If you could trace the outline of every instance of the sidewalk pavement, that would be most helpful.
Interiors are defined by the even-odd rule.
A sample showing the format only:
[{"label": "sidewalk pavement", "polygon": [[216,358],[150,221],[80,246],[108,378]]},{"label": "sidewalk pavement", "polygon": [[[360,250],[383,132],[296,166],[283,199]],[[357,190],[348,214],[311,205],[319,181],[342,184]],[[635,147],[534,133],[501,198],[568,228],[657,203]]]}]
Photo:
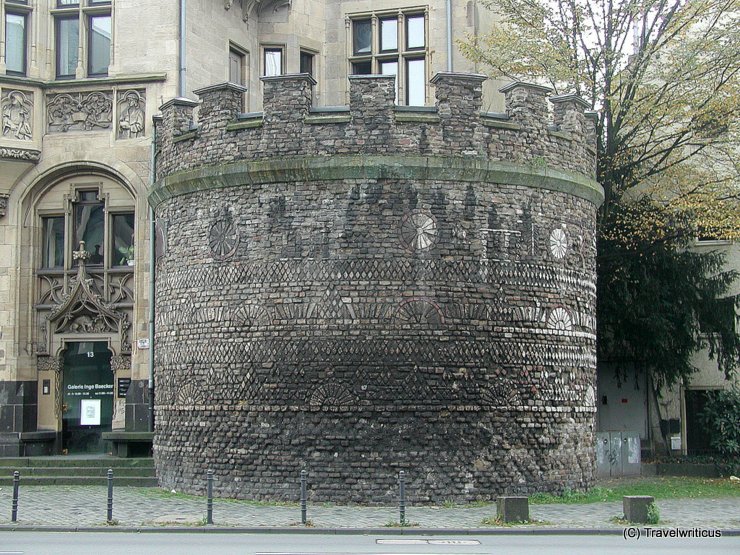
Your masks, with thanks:
[{"label": "sidewalk pavement", "polygon": [[[53,527],[72,528],[106,527],[107,501],[107,487],[103,486],[20,486],[17,524],[11,523],[12,486],[0,486],[0,529],[20,527]],[[113,518],[120,528],[175,528],[199,526],[205,524],[206,498],[174,494],[157,488],[116,487],[114,491]],[[622,502],[603,502],[588,504],[556,504],[530,505],[530,517],[535,523],[505,528],[520,530],[556,531],[621,530],[624,525],[612,520],[622,516]],[[718,529],[724,532],[740,531],[740,496],[715,499],[656,499],[663,527]],[[213,499],[213,519],[215,527],[271,529],[286,528],[302,529],[299,504],[280,505],[221,499]],[[371,507],[308,503],[308,519],[315,529],[394,531],[388,525],[399,520],[398,507]],[[483,519],[496,517],[495,503],[485,505],[442,507],[406,506],[406,520],[415,526],[405,529],[412,534],[414,530],[466,531],[503,528],[482,524]]]}]

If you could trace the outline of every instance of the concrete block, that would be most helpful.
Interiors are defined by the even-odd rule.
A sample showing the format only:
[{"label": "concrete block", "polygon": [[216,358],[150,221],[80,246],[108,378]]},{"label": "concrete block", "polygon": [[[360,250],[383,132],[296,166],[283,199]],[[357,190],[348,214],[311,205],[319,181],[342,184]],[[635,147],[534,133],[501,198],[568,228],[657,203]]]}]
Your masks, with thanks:
[{"label": "concrete block", "polygon": [[623,496],[623,503],[624,519],[630,522],[637,523],[648,523],[648,506],[654,502],[654,496]]},{"label": "concrete block", "polygon": [[528,498],[517,496],[502,496],[497,498],[497,516],[500,521],[505,523],[514,522],[525,522],[529,520]]}]

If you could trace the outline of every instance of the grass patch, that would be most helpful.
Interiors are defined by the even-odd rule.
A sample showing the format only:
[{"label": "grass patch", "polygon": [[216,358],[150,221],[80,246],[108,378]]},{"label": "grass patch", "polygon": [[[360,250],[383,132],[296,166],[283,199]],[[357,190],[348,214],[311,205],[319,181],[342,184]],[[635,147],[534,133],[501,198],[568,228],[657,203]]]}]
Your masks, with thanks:
[{"label": "grass patch", "polygon": [[388,521],[383,525],[384,527],[393,528],[419,527],[421,525],[417,522],[404,521],[403,523],[397,521]]},{"label": "grass patch", "polygon": [[560,495],[541,493],[531,495],[528,500],[532,504],[549,504],[553,503],[568,504],[583,504],[610,501],[621,501],[624,495],[650,495],[657,499],[686,498],[740,497],[740,485],[727,479],[718,479],[668,476],[666,477],[644,477],[612,481],[607,485],[597,486],[585,493],[571,491],[567,490]]},{"label": "grass patch", "polygon": [[486,526],[509,527],[521,525],[547,525],[551,524],[550,522],[541,520],[532,519],[525,521],[505,522],[498,517],[487,517],[481,520],[481,525]]}]

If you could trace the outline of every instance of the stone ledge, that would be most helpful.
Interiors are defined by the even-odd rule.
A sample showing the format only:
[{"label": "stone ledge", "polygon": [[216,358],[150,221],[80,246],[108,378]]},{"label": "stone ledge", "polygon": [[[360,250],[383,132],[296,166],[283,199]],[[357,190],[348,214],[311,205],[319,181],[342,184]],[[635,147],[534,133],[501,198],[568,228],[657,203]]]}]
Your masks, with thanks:
[{"label": "stone ledge", "polygon": [[175,143],[196,139],[198,136],[198,129],[189,131],[180,135],[173,137],[172,142]]},{"label": "stone ledge", "polygon": [[228,131],[236,131],[244,129],[248,129],[261,127],[263,124],[263,118],[259,117],[241,121],[238,121],[227,124],[226,129]]},{"label": "stone ledge", "polygon": [[308,116],[303,120],[305,124],[327,124],[348,123],[352,120],[349,114],[343,114],[329,113],[325,115],[313,114]]},{"label": "stone ledge", "polygon": [[120,431],[102,432],[102,438],[107,441],[128,442],[151,442],[154,436],[154,432],[140,432]]},{"label": "stone ledge", "polygon": [[572,141],[575,139],[572,134],[571,134],[567,132],[556,130],[548,130],[548,134],[551,136],[563,139],[570,141]]}]

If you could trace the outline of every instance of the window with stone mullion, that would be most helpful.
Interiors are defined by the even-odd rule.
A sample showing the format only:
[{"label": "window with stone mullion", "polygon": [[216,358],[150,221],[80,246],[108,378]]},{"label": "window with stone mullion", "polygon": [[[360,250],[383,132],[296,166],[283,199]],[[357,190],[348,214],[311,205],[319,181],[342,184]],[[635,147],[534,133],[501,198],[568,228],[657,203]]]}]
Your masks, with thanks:
[{"label": "window with stone mullion", "polygon": [[[395,12],[361,16],[352,19],[351,30],[351,47],[350,70],[352,74],[379,74],[396,76],[396,102],[408,105],[424,105],[426,93],[426,51],[425,14],[420,12],[400,13]],[[402,85],[404,90],[403,98],[398,97]]]},{"label": "window with stone mullion", "polygon": [[110,56],[112,32],[111,0],[57,0],[53,13],[55,20],[55,58],[57,79],[74,79],[77,75],[80,45],[83,45],[83,55],[86,60],[86,76],[91,77],[107,76],[110,63]]}]

